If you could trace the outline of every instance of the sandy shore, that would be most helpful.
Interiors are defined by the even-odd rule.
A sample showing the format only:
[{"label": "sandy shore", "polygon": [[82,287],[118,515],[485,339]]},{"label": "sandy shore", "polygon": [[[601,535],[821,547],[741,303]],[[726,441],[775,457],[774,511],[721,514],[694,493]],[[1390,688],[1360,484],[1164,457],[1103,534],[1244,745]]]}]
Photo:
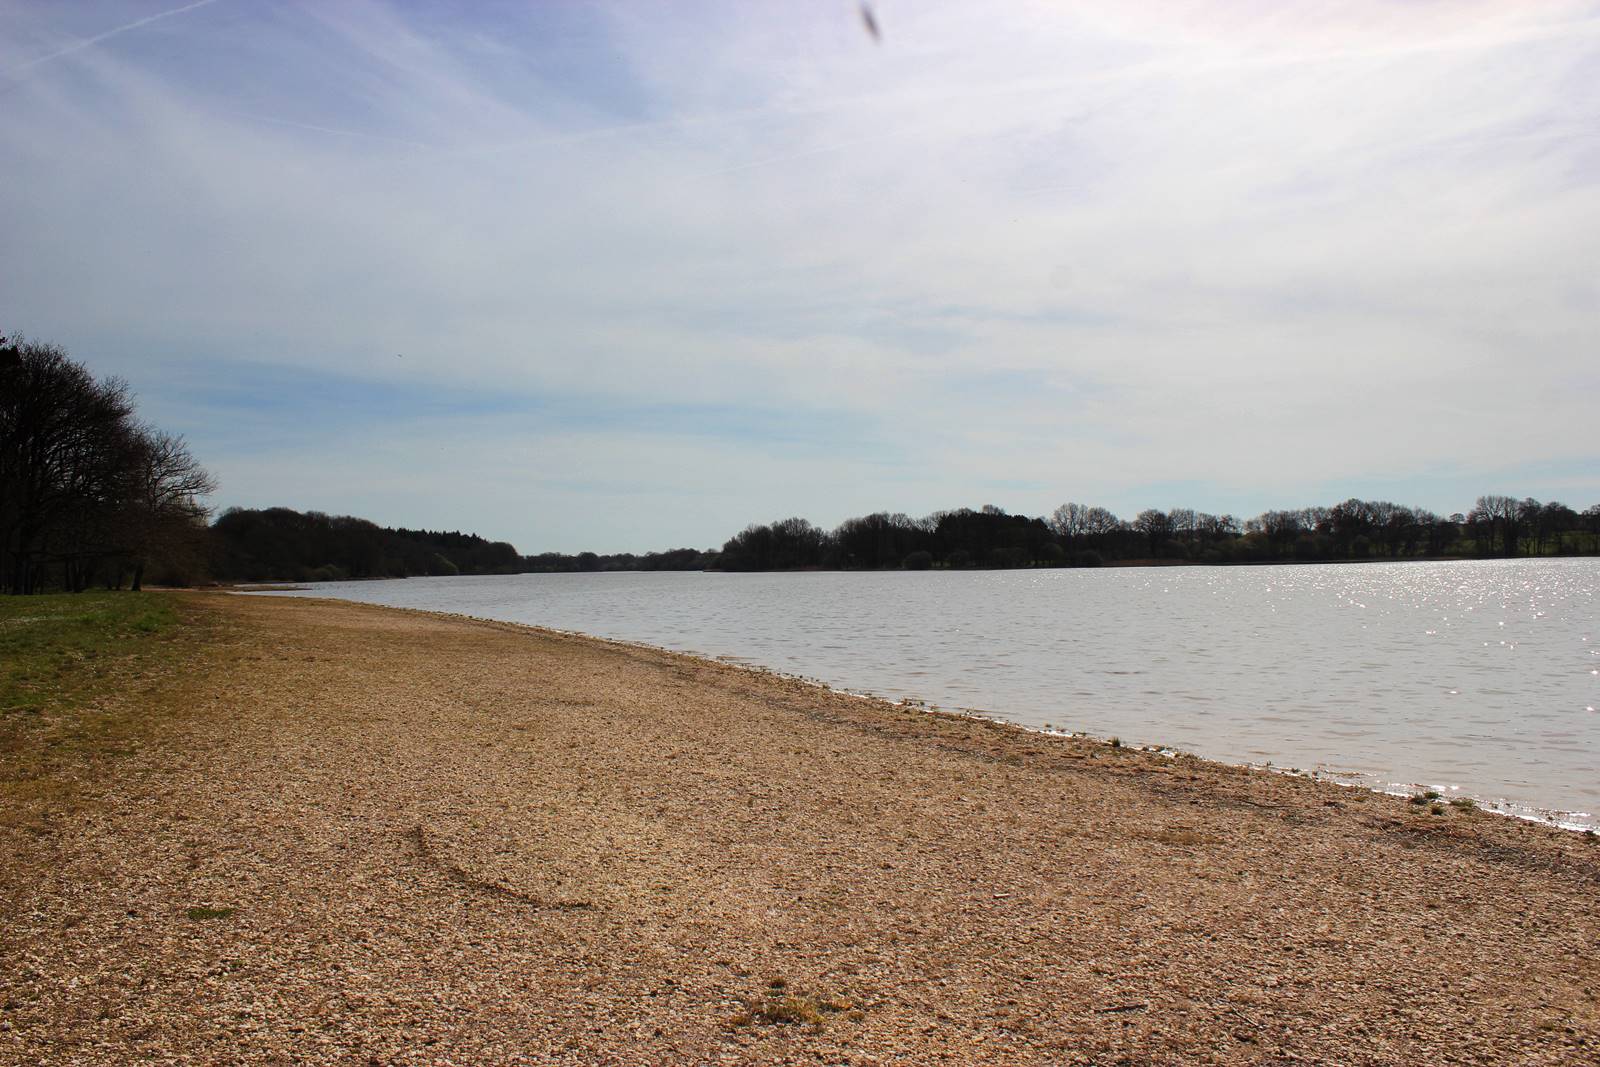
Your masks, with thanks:
[{"label": "sandy shore", "polygon": [[190,594],[218,622],[191,664],[138,697],[165,711],[136,752],[82,767],[96,779],[73,810],[7,820],[0,832],[0,1063],[1190,1063],[1597,1063],[1600,1052],[1600,843],[1580,835],[1448,807],[1441,814],[1391,797],[903,709],[686,657],[506,626],[329,602]]}]

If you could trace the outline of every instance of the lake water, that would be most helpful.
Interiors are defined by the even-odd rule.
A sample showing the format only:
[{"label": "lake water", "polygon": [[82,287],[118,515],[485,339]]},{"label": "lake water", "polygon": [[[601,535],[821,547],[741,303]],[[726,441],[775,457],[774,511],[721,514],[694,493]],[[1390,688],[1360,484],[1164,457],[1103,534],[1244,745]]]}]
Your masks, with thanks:
[{"label": "lake water", "polygon": [[313,584],[298,593],[520,622],[660,646],[813,678],[836,688],[987,713],[1021,723],[1171,747],[1224,761],[1300,769],[1380,788],[1432,787],[1578,826],[1595,826],[1600,795],[1600,561],[1571,559],[1266,567],[770,574],[626,573],[420,579]]}]

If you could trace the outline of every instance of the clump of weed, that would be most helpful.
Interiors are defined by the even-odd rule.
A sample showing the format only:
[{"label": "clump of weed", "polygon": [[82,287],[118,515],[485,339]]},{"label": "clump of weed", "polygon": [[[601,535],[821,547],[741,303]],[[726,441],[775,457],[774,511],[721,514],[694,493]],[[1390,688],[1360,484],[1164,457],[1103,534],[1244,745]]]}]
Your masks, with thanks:
[{"label": "clump of weed", "polygon": [[1478,804],[1472,797],[1459,797],[1452,798],[1449,802],[1452,807],[1464,812],[1472,812],[1478,810]]},{"label": "clump of weed", "polygon": [[205,906],[194,906],[187,909],[186,915],[190,920],[199,921],[227,918],[234,914],[236,909],[232,907],[213,908]]},{"label": "clump of weed", "polygon": [[1430,811],[1432,815],[1442,815],[1445,810],[1444,806],[1437,803],[1431,804]]},{"label": "clump of weed", "polygon": [[761,998],[747,1002],[743,1010],[730,1017],[727,1022],[730,1027],[740,1028],[758,1025],[801,1025],[819,1029],[826,1023],[828,1017],[842,1014],[857,1022],[864,1016],[848,998],[830,995],[805,995],[789,991],[787,979],[773,978],[767,984],[767,991]]},{"label": "clump of weed", "polygon": [[1436,791],[1430,790],[1413,794],[1409,799],[1410,803],[1417,806],[1427,806],[1440,799],[1442,795]]},{"label": "clump of weed", "polygon": [[821,1013],[810,999],[792,996],[768,997],[752,1009],[752,1015],[757,1021],[770,1024],[798,1024],[821,1025],[824,1020]]},{"label": "clump of weed", "polygon": [[1110,738],[1108,742],[1111,747],[1116,748],[1121,748],[1123,744],[1120,738],[1115,736]]}]

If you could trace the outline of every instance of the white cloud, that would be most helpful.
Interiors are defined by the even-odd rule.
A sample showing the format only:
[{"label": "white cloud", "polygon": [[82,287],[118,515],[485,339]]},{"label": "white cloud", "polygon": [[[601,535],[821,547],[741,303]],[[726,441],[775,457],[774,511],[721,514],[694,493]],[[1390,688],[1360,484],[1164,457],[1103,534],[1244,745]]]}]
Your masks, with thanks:
[{"label": "white cloud", "polygon": [[[875,505],[910,510],[981,502],[996,483],[1040,483],[1000,502],[1041,512],[1069,494],[1130,506],[1141,485],[1195,483],[1194,506],[1209,485],[1255,488],[1264,507],[1366,479],[1415,485],[1415,502],[1448,509],[1468,503],[1429,494],[1432,474],[1597,464],[1589,427],[1600,298],[1591,252],[1600,236],[1600,9],[1591,4],[877,4],[884,44],[868,39],[850,3],[793,9],[628,5],[577,12],[532,8],[527,22],[457,23],[389,5],[211,6],[145,24],[146,7],[104,21],[119,37],[52,25],[49,10],[0,8],[0,69],[14,72],[0,111],[0,222],[11,250],[0,266],[0,320],[63,342],[98,369],[122,372],[159,400],[164,360],[204,357],[221,377],[235,361],[270,361],[379,381],[658,403],[840,411],[860,462],[740,437],[551,433],[395,411],[396,427],[356,426],[316,477],[413,523],[478,524],[527,548],[705,543],[778,509],[829,521]],[[610,490],[614,509],[698,482],[714,491],[653,532],[551,514]],[[267,503],[306,484],[303,454],[218,457],[231,500]],[[1600,479],[1551,474],[1526,491],[1600,497]],[[385,433],[429,444],[387,485]],[[471,474],[478,453],[547,457],[493,474]],[[871,463],[870,450],[903,439],[921,469]],[[447,497],[407,492],[418,483],[451,485]],[[197,411],[189,428],[204,453],[206,414]]]}]

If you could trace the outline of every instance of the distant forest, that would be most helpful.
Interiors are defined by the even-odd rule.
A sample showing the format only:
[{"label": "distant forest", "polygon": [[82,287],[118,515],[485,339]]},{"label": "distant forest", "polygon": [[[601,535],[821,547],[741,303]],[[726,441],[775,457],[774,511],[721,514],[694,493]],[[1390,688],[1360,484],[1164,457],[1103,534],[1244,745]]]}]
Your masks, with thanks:
[{"label": "distant forest", "polygon": [[1105,509],[1068,502],[1044,518],[1010,514],[995,506],[937,512],[922,519],[884,512],[848,520],[830,532],[798,517],[746,527],[717,550],[684,548],[643,554],[551,553],[523,556],[510,544],[463,533],[381,527],[367,520],[280,508],[228,510],[212,526],[212,571],[220,580],[321,580],[438,575],[647,570],[964,569],[1195,563],[1206,564],[1508,557],[1600,554],[1600,504],[1579,512],[1561,503],[1484,495],[1470,512],[1443,517],[1423,509],[1353,499],[1328,507],[1266,512],[1247,521],[1185,509],[1144,511],[1125,521]]}]

